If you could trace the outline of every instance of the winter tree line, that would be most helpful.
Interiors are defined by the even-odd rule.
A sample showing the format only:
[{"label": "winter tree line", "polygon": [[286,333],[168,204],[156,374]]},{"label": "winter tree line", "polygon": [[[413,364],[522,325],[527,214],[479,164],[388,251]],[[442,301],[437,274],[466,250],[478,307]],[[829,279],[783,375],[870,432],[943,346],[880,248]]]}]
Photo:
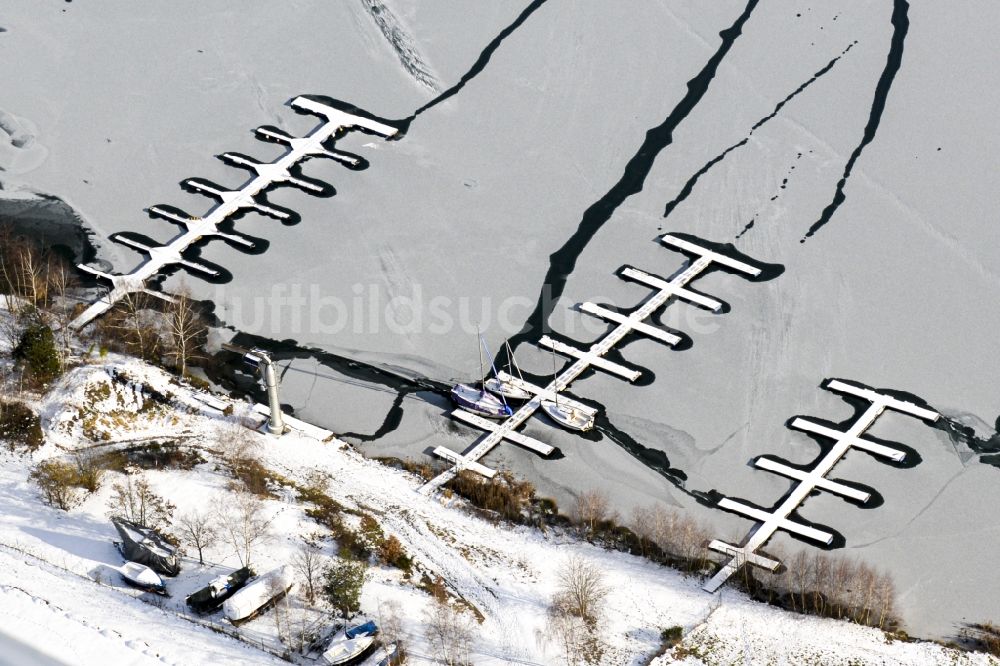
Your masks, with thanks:
[{"label": "winter tree line", "polygon": [[[68,325],[88,304],[81,296],[79,272],[67,257],[48,246],[14,233],[10,225],[0,222],[0,291],[5,308],[14,316],[3,318],[0,334],[15,352],[17,364],[16,391],[45,388],[62,373],[69,358],[71,333]],[[87,329],[83,342],[101,351],[120,351],[173,370],[182,376],[189,376],[192,364],[206,360],[203,348],[207,333],[207,324],[197,304],[183,284],[170,303],[143,293],[126,295],[119,303]]]}]

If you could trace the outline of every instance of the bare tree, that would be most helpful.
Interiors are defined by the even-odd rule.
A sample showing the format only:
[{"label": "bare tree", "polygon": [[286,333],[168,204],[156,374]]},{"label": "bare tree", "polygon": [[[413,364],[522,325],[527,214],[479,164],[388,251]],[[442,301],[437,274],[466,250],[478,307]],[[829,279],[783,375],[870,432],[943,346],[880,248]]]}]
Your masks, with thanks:
[{"label": "bare tree", "polygon": [[269,598],[274,599],[272,615],[279,640],[286,645],[291,642],[291,596],[281,576],[272,576],[267,582]]},{"label": "bare tree", "polygon": [[204,564],[203,551],[218,542],[219,536],[219,531],[213,516],[208,512],[199,509],[195,509],[181,515],[177,521],[178,527],[183,540],[197,550],[200,564]]},{"label": "bare tree", "polygon": [[303,579],[305,594],[308,603],[313,604],[316,596],[316,591],[321,582],[323,571],[323,560],[315,547],[307,542],[303,542],[292,556],[291,563]]},{"label": "bare tree", "polygon": [[131,292],[125,294],[118,302],[113,311],[107,317],[110,327],[127,351],[146,360],[158,360],[160,353],[160,334],[155,313],[151,312],[151,297],[144,292]]},{"label": "bare tree", "polygon": [[588,632],[588,628],[582,618],[569,614],[560,604],[553,604],[549,610],[547,626],[549,639],[555,641],[564,659],[566,666],[578,666],[583,660],[584,639]]},{"label": "bare tree", "polygon": [[182,285],[179,291],[174,294],[174,302],[169,305],[166,310],[167,331],[170,339],[170,354],[182,377],[187,375],[189,361],[204,358],[200,351],[199,343],[203,340],[207,330],[204,320],[195,305],[186,286]]},{"label": "bare tree", "polygon": [[246,463],[255,460],[262,445],[260,440],[247,426],[244,414],[235,414],[217,427],[216,432],[216,438],[224,456],[231,466],[237,469]]},{"label": "bare tree", "polygon": [[444,602],[435,602],[427,612],[425,620],[426,639],[434,651],[435,655],[448,666],[457,666],[469,663],[471,645],[474,635],[473,621],[469,614]]},{"label": "bare tree", "polygon": [[270,528],[271,520],[265,516],[263,501],[253,494],[242,490],[231,493],[227,498],[223,498],[218,501],[216,510],[222,535],[233,547],[243,566],[249,567],[254,548],[270,539]]},{"label": "bare tree", "polygon": [[603,603],[609,592],[602,573],[596,565],[576,555],[571,555],[557,572],[558,590],[555,605],[563,606],[569,614],[579,617],[589,624],[596,623]]},{"label": "bare tree", "polygon": [[394,644],[397,646],[397,653],[402,654],[403,651],[401,645],[403,634],[402,621],[401,617],[402,613],[401,607],[398,601],[394,600],[389,600],[384,602],[380,602],[378,606],[379,623],[380,631],[383,641],[386,646]]},{"label": "bare tree", "polygon": [[144,473],[133,471],[127,472],[123,482],[112,485],[112,494],[109,500],[109,507],[112,515],[146,527],[157,528],[169,522],[174,506],[157,495],[152,489]]},{"label": "bare tree", "polygon": [[579,493],[575,499],[574,512],[575,522],[587,528],[588,534],[593,535],[598,525],[609,518],[609,500],[607,495],[601,491],[593,490]]}]

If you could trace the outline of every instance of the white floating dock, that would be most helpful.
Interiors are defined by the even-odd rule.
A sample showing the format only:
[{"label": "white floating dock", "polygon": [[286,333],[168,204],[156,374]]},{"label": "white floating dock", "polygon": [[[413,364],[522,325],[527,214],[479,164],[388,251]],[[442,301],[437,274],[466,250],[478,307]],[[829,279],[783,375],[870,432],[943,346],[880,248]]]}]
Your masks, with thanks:
[{"label": "white floating dock", "polygon": [[[717,311],[722,309],[721,302],[691,291],[684,287],[715,262],[753,276],[761,274],[759,269],[691,242],[667,234],[660,239],[663,244],[699,256],[683,270],[668,281],[634,269],[626,270],[623,275],[652,287],[657,291],[630,314],[622,315],[592,304],[581,306],[583,310],[616,322],[617,326],[585,350],[544,336],[538,341],[540,345],[575,359],[571,364],[560,372],[553,381],[543,388],[523,382],[513,384],[534,394],[533,398],[524,404],[509,417],[498,423],[483,421],[485,425],[475,425],[489,431],[486,437],[460,456],[463,465],[480,460],[504,439],[526,446],[525,442],[514,439],[522,436],[514,431],[540,407],[542,399],[550,400],[555,393],[563,391],[586,370],[592,367],[601,369],[633,382],[641,376],[642,372],[602,358],[633,330],[670,344],[676,344],[680,338],[644,323],[652,314],[674,297],[683,298]],[[421,487],[421,491],[430,494],[455,477],[455,469],[448,469]],[[594,410],[576,402],[583,411],[593,414]],[[466,416],[455,412],[456,418],[472,423]],[[514,378],[505,373],[501,378],[509,381]],[[450,460],[449,454],[443,454],[444,458]]]},{"label": "white floating dock", "polygon": [[[544,443],[532,438],[513,431],[508,431],[503,434],[503,438],[539,454],[545,456],[552,454],[555,449],[550,445]],[[451,416],[456,419],[483,430],[491,432],[495,431],[499,428],[498,424],[460,409],[456,409],[451,412]]]},{"label": "white floating dock", "polygon": [[905,452],[867,440],[861,436],[889,408],[933,423],[941,416],[936,412],[876,391],[833,380],[824,386],[829,390],[862,398],[872,403],[845,432],[826,427],[804,418],[796,418],[788,425],[792,428],[819,435],[834,440],[834,445],[809,471],[805,472],[766,458],[758,458],[756,467],[798,480],[789,494],[774,511],[764,511],[725,497],[717,503],[719,508],[742,514],[760,523],[751,529],[743,545],[737,546],[716,540],[708,546],[731,557],[723,566],[702,588],[709,592],[715,592],[744,564],[760,565],[772,570],[778,565],[772,560],[761,561],[756,552],[780,529],[829,545],[835,536],[788,518],[813,491],[822,490],[860,501],[867,501],[871,496],[852,487],[824,478],[852,447],[868,451],[898,462],[905,459]]},{"label": "white floating dock", "polygon": [[[78,330],[111,308],[115,303],[128,294],[144,292],[161,298],[165,296],[147,288],[147,281],[167,266],[178,264],[193,268],[192,264],[181,259],[182,253],[203,238],[215,236],[229,237],[219,232],[219,225],[240,209],[252,209],[285,221],[291,217],[287,211],[257,202],[255,197],[275,182],[289,181],[300,187],[314,185],[304,180],[295,179],[289,174],[289,169],[308,156],[324,156],[356,164],[357,160],[327,150],[324,143],[343,130],[361,130],[390,138],[398,132],[395,128],[364,117],[351,114],[303,97],[297,97],[290,102],[293,107],[321,116],[326,120],[305,137],[291,138],[286,135],[283,142],[289,144],[289,150],[274,162],[254,165],[258,175],[238,190],[223,190],[198,179],[188,179],[184,181],[187,186],[218,199],[222,202],[201,218],[185,220],[156,211],[158,215],[179,222],[187,227],[187,231],[165,245],[154,248],[135,248],[149,255],[147,260],[127,274],[110,274],[85,266],[79,266],[83,270],[109,281],[113,288],[93,303],[69,325]],[[249,160],[239,158],[241,165],[249,164]],[[235,156],[229,155],[227,160],[234,161]],[[194,269],[205,271],[203,267]]]}]

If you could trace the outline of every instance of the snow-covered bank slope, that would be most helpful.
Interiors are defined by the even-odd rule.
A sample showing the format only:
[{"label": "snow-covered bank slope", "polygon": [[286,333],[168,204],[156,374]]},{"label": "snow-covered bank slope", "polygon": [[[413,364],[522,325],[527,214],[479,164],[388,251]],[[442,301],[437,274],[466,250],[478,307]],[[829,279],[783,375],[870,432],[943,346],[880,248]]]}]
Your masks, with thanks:
[{"label": "snow-covered bank slope", "polygon": [[[473,663],[551,665],[560,661],[558,645],[542,638],[549,633],[545,612],[556,586],[557,570],[569,555],[578,555],[601,569],[611,590],[602,620],[602,638],[609,648],[603,664],[639,664],[656,650],[662,629],[678,625],[690,633],[683,645],[691,656],[682,663],[729,663],[748,649],[760,656],[754,663],[994,663],[984,657],[963,655],[932,644],[887,643],[882,633],[836,621],[795,616],[751,601],[730,592],[711,597],[700,590],[698,581],[632,556],[601,550],[567,535],[487,523],[464,512],[456,501],[450,507],[416,492],[418,478],[366,459],[349,448],[291,433],[280,438],[258,435],[264,465],[300,483],[319,471],[330,476],[329,494],[338,502],[374,515],[386,533],[397,536],[423,573],[442,576],[450,589],[477,609],[484,617],[474,642]],[[111,575],[118,558],[110,543],[113,533],[106,518],[109,477],[103,489],[67,513],[45,506],[27,476],[33,462],[92,445],[66,416],[86,405],[105,414],[110,443],[154,435],[158,424],[168,424],[174,436],[190,436],[210,461],[188,471],[172,469],[146,473],[156,491],[183,511],[225,495],[230,479],[211,463],[223,416],[161,371],[115,355],[72,371],[43,403],[48,443],[30,460],[8,452],[0,453],[0,599],[0,620],[21,640],[72,664],[145,663],[152,659],[175,664],[228,663],[269,663],[270,656],[174,616],[184,597],[206,574],[189,558],[180,577],[167,581],[174,594],[162,610],[148,605]],[[431,599],[392,571],[376,567],[361,602],[366,612],[376,614],[383,602],[394,601],[404,610],[404,630],[413,665],[436,663],[424,637],[423,615]],[[262,570],[288,559],[299,536],[321,530],[287,488],[266,503],[277,533],[254,557]],[[142,400],[141,385],[175,396],[175,410],[145,408],[132,420],[112,418],[118,398]],[[273,629],[268,615],[240,628],[253,641],[266,640]],[[95,402],[93,386],[105,384],[110,371],[128,373],[132,384],[109,383],[111,396]],[[238,566],[232,551],[220,544],[206,553],[219,566]],[[65,652],[75,641],[85,641],[86,649]],[[114,589],[88,580],[97,575]],[[53,634],[65,637],[62,643],[50,643]]]}]

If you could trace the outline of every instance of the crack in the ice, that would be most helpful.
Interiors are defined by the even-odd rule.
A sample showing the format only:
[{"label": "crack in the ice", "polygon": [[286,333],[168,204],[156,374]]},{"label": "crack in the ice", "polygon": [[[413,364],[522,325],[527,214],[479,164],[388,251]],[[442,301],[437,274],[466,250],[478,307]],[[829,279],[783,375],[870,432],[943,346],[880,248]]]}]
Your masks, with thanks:
[{"label": "crack in the ice", "polygon": [[465,85],[479,74],[486,67],[492,56],[499,48],[503,41],[522,25],[536,10],[548,0],[533,0],[530,4],[505,28],[492,40],[487,44],[469,70],[461,77],[459,81],[436,97],[419,108],[410,116],[394,124],[399,128],[401,133],[405,134],[411,122],[419,115],[457,94]]},{"label": "crack in the ice", "polygon": [[743,11],[732,25],[719,33],[722,41],[718,49],[695,76],[687,82],[687,92],[661,124],[647,131],[645,138],[634,155],[630,158],[620,178],[601,198],[586,209],[577,229],[563,245],[550,255],[550,265],[537,301],[522,330],[510,339],[512,349],[536,337],[540,331],[547,331],[547,321],[554,305],[559,299],[580,255],[594,236],[630,196],[640,192],[657,156],[673,142],[673,132],[703,98],[721,63],[738,37],[759,0],[749,0]]},{"label": "crack in the ice", "polygon": [[800,242],[804,242],[827,224],[846,198],[844,191],[846,184],[852,173],[854,166],[864,149],[875,138],[895,76],[901,67],[905,40],[909,28],[908,13],[909,6],[907,0],[894,0],[891,21],[893,32],[885,66],[876,85],[875,92],[867,123],[864,130],[861,141],[853,151],[845,166],[844,172],[836,187],[832,201],[822,212],[818,220],[814,222]]},{"label": "crack in the ice", "polygon": [[678,205],[686,199],[692,192],[699,179],[733,151],[747,144],[754,132],[778,115],[782,108],[816,81],[830,71],[843,56],[847,54],[857,41],[847,46],[839,55],[830,60],[827,64],[778,103],[769,115],[763,117],[752,126],[746,137],[730,146],[710,160],[689,178],[675,198],[666,204],[663,217],[668,217]]}]

